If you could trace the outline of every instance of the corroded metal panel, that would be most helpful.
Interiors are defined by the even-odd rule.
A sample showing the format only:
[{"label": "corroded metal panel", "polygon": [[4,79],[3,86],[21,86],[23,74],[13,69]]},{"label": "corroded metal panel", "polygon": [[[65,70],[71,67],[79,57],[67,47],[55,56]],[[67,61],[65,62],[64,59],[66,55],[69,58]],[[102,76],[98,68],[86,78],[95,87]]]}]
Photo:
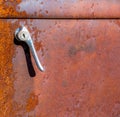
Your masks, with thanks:
[{"label": "corroded metal panel", "polygon": [[[22,20],[14,19],[9,20],[5,19],[0,21],[0,117],[116,117],[120,116],[120,20]],[[34,41],[35,46],[38,55],[46,71],[43,73],[38,70],[28,48],[24,43],[18,42],[15,40],[13,35],[15,30],[23,23],[29,30]]]},{"label": "corroded metal panel", "polygon": [[0,0],[0,17],[3,18],[120,18],[120,0]]}]

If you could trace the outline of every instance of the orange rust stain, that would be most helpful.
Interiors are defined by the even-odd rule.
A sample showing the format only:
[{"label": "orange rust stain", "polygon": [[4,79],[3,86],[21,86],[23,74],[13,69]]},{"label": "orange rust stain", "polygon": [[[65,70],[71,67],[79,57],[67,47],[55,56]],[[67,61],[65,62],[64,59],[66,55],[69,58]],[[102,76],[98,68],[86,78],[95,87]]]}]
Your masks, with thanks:
[{"label": "orange rust stain", "polygon": [[35,40],[35,48],[38,52],[41,48],[42,54],[44,50],[44,48],[43,43],[41,42],[36,42]]},{"label": "orange rust stain", "polygon": [[31,93],[27,101],[26,110],[28,112],[29,112],[35,109],[35,108],[38,104],[38,96],[37,96],[33,93]]},{"label": "orange rust stain", "polygon": [[15,0],[17,1],[13,0],[6,1],[4,0],[0,0],[0,16],[3,17],[9,17],[9,15],[12,17],[22,16],[26,16],[26,15],[25,11],[18,13],[20,12],[17,12],[16,8],[15,10],[16,5],[20,3],[22,1],[20,0]]},{"label": "orange rust stain", "polygon": [[0,117],[9,117],[13,116],[14,113],[13,112],[12,103],[13,105],[12,101],[12,97],[14,92],[13,85],[14,77],[13,79],[11,75],[12,71],[12,59],[14,51],[14,47],[13,47],[14,45],[12,39],[13,39],[11,34],[10,36],[10,29],[11,31],[10,24],[6,22],[5,21],[5,24],[3,20],[0,20]]}]

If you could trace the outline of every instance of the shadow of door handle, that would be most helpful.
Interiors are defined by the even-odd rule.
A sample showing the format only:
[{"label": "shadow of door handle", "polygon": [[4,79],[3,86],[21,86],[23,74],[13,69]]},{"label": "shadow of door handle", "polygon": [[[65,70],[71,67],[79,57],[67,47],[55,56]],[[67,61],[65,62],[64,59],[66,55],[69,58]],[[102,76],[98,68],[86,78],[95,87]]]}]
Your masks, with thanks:
[{"label": "shadow of door handle", "polygon": [[27,44],[29,47],[35,60],[36,64],[39,69],[39,70],[43,72],[44,70],[44,69],[40,62],[35,49],[32,39],[29,32],[25,26],[23,26],[19,28],[15,31],[15,38],[19,41],[24,41],[26,44],[27,42]]}]

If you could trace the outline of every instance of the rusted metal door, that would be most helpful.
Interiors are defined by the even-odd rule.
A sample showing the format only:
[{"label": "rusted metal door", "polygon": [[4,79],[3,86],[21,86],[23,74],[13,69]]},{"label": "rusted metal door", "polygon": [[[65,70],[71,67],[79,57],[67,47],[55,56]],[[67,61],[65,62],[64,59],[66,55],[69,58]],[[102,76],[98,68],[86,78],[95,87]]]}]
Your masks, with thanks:
[{"label": "rusted metal door", "polygon": [[[1,19],[0,20],[0,117],[119,117],[120,115],[120,39],[120,20],[114,18],[120,18],[120,2],[117,0],[111,0],[108,2],[107,0],[99,1],[92,0],[88,1],[73,0],[69,0],[69,2],[61,0],[55,1],[57,0],[48,1],[50,0],[38,0],[34,1],[28,0],[29,1],[24,0],[22,1],[1,1],[0,10],[1,8],[0,15]],[[17,41],[14,37],[15,30],[22,25],[26,26],[30,32],[32,38],[39,58],[45,69],[44,72],[39,71],[28,47],[25,43]],[[111,11],[107,11],[111,8]]]}]

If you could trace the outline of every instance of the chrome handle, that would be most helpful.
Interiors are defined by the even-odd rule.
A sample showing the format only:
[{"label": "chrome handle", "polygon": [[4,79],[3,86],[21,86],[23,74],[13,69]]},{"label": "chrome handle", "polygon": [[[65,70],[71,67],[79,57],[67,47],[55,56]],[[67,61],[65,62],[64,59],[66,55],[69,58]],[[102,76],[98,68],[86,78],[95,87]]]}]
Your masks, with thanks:
[{"label": "chrome handle", "polygon": [[15,31],[15,36],[17,40],[22,41],[24,41],[26,44],[27,42],[27,44],[29,47],[35,60],[36,64],[40,71],[44,71],[44,69],[41,64],[38,58],[34,45],[31,37],[29,32],[25,26],[23,26],[19,28]]}]

